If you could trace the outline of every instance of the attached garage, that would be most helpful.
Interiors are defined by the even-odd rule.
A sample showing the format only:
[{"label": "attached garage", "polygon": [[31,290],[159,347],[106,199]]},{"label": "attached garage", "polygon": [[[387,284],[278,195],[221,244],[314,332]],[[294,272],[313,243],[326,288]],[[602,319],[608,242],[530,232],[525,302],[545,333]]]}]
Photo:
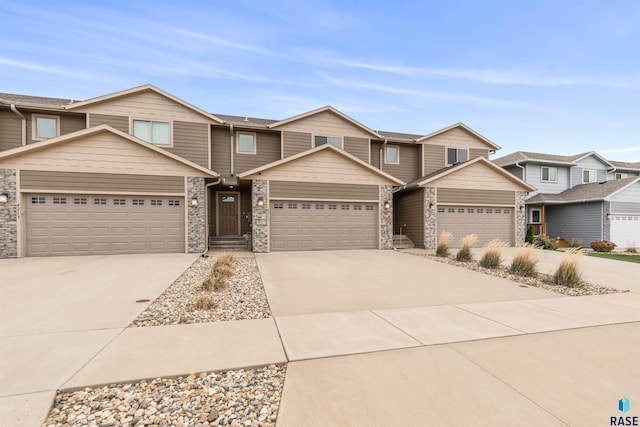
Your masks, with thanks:
[{"label": "attached garage", "polygon": [[282,251],[362,249],[392,249],[392,206],[393,202],[392,187],[402,185],[401,181],[373,167],[369,164],[330,144],[326,144],[239,175],[241,179],[252,180],[253,251],[258,252]]},{"label": "attached garage", "polygon": [[9,206],[4,208],[14,225],[9,243],[0,255],[7,257],[113,254],[204,252],[205,248],[206,224],[205,178],[216,179],[218,175],[202,167],[105,125],[102,125],[0,153],[0,174],[14,188],[9,188]]},{"label": "attached garage", "polygon": [[640,244],[640,215],[622,215],[614,214],[610,216],[610,241],[614,242],[620,248],[638,247]]},{"label": "attached garage", "polygon": [[49,256],[103,254],[184,252],[185,237],[184,197],[177,197],[82,194],[66,194],[25,194],[26,232],[26,256]]},{"label": "attached garage", "polygon": [[475,234],[478,238],[478,246],[482,246],[495,239],[498,239],[511,245],[514,245],[514,237],[515,225],[513,213],[515,209],[511,207],[475,206],[450,206],[448,207],[439,207],[437,215],[438,234],[443,231],[451,232],[455,241],[454,246],[458,243],[461,238],[468,234]]},{"label": "attached garage", "polygon": [[374,249],[378,247],[377,223],[378,213],[377,203],[363,203],[312,201],[285,201],[271,202],[271,250],[276,251],[322,250],[355,249]]}]

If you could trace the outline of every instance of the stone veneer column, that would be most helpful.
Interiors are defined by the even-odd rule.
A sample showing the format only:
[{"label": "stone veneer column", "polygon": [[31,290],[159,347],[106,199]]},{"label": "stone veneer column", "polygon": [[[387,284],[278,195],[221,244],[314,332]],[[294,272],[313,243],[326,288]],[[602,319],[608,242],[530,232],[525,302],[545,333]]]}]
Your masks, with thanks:
[{"label": "stone veneer column", "polygon": [[[380,225],[380,249],[393,249],[393,195],[392,193],[393,187],[389,185],[381,185],[379,192]],[[389,209],[385,209],[384,205],[387,201],[390,205]]]},{"label": "stone veneer column", "polygon": [[515,198],[516,198],[515,202],[516,230],[516,235],[515,246],[519,246],[524,244],[526,235],[526,210],[525,202],[526,192],[521,191],[517,191]]},{"label": "stone veneer column", "polygon": [[[603,223],[603,240],[610,241],[611,235],[610,231],[611,227],[611,220],[609,215],[611,211],[611,202],[606,201],[604,202]],[[583,242],[583,245],[589,245],[591,242]]]},{"label": "stone veneer column", "polygon": [[[253,252],[264,253],[269,252],[269,199],[268,188],[269,190],[268,180],[252,180],[252,232]],[[258,206],[258,197],[263,197],[263,206]]]},{"label": "stone veneer column", "polygon": [[[203,252],[208,248],[205,248],[206,240],[206,220],[205,215],[206,207],[204,178],[196,177],[187,177],[187,191],[185,203],[187,204],[188,218],[188,247],[187,249],[189,253],[198,253]],[[191,206],[191,201],[194,197],[198,199],[198,207]]]},{"label": "stone veneer column", "polygon": [[[437,244],[437,235],[436,237],[437,222],[436,189],[431,187],[424,188],[424,245],[425,249],[435,249]],[[428,207],[431,203],[431,209]]]},{"label": "stone veneer column", "polygon": [[17,257],[17,221],[18,203],[16,189],[16,170],[12,169],[0,169],[0,194],[8,194],[8,202],[4,204],[0,204],[0,258],[13,258]]}]

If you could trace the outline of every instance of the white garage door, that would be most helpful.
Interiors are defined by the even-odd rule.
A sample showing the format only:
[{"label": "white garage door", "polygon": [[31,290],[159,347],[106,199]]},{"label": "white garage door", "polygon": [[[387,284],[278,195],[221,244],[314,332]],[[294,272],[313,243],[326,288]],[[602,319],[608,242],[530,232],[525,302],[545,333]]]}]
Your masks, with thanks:
[{"label": "white garage door", "polygon": [[356,249],[372,249],[377,248],[378,237],[377,224],[377,204],[371,203],[364,203],[309,201],[280,201],[271,203],[271,251],[278,251]]},{"label": "white garage door", "polygon": [[619,248],[638,247],[640,244],[640,215],[620,215],[612,214],[610,218],[611,224],[610,241],[614,242]]},{"label": "white garage door", "polygon": [[452,246],[459,246],[460,239],[466,235],[474,233],[478,236],[478,247],[482,246],[494,239],[499,239],[511,245],[514,245],[514,208],[507,208],[456,206],[438,207],[437,221],[438,235],[443,231],[447,231],[453,234]]},{"label": "white garage door", "polygon": [[27,256],[45,256],[134,253],[159,253],[184,252],[184,199],[180,197],[136,196],[116,196],[77,194],[28,194],[26,198],[26,242]]}]

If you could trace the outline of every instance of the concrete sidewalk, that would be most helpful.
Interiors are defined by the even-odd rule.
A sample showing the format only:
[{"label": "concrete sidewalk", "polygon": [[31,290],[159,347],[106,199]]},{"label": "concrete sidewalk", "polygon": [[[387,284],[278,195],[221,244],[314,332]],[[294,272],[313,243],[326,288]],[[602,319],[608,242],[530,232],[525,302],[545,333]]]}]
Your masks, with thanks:
[{"label": "concrete sidewalk", "polygon": [[[616,405],[623,396],[635,403],[640,399],[640,323],[632,323],[442,345],[295,362],[289,364],[277,423],[277,427],[322,426],[478,425],[559,426],[569,425],[586,426],[609,425],[609,417],[621,415]],[[638,410],[633,408],[627,415],[638,415]]]}]

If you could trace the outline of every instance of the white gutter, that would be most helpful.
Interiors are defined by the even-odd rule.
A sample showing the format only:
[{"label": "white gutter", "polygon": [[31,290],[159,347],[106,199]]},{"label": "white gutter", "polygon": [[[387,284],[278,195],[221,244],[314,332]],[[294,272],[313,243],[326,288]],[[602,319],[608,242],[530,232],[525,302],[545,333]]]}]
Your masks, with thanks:
[{"label": "white gutter", "polygon": [[13,112],[18,116],[19,116],[22,122],[21,133],[21,145],[24,146],[26,145],[26,119],[23,114],[19,112],[15,106],[15,104],[10,104],[10,108],[12,112]]},{"label": "white gutter", "polygon": [[515,166],[521,169],[522,169],[522,180],[526,182],[526,168],[523,166],[518,163],[520,162],[515,162]]}]

